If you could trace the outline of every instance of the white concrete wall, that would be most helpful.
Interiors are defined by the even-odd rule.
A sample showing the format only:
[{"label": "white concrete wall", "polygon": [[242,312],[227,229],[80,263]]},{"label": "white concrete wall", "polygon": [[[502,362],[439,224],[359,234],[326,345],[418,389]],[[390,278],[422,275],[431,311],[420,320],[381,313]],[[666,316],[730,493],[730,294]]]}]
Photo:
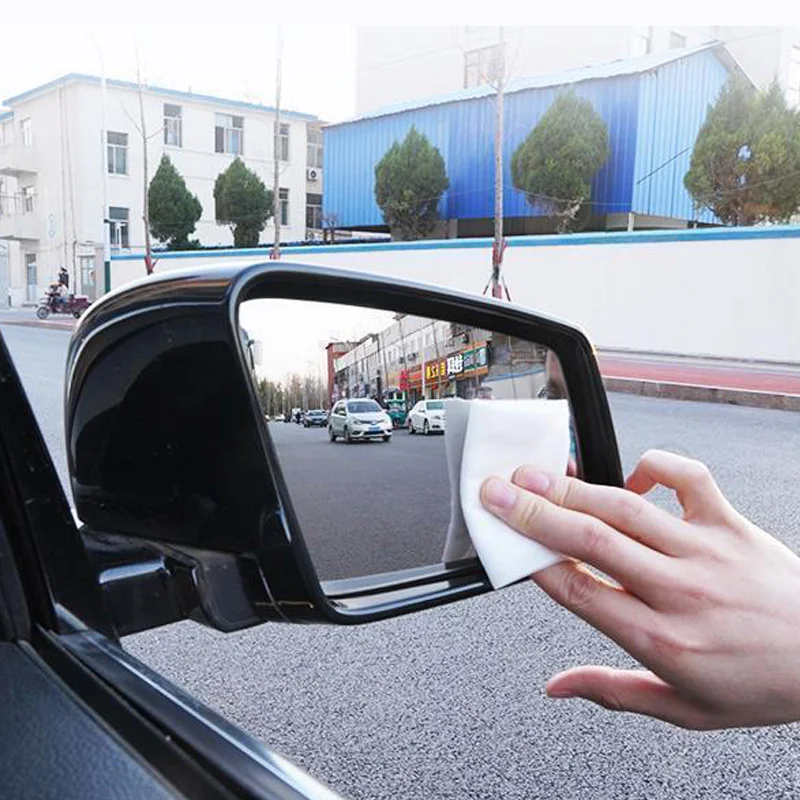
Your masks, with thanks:
[{"label": "white concrete wall", "polygon": [[[715,240],[718,231],[689,231],[681,233],[574,235],[571,244],[560,244],[571,237],[524,237],[510,240],[503,271],[514,303],[580,324],[598,347],[641,351],[800,363],[800,227],[785,238],[775,238],[776,230],[732,232],[729,239]],[[464,240],[425,246],[396,244],[286,249],[284,257],[287,262],[315,263],[423,282],[480,295],[489,275],[491,259],[489,243]],[[267,252],[238,254],[234,250],[214,258],[192,256],[164,259],[158,265],[159,273],[186,266],[208,267],[216,263],[254,263],[267,260]],[[114,287],[144,274],[140,263],[113,261],[112,276]]]}]

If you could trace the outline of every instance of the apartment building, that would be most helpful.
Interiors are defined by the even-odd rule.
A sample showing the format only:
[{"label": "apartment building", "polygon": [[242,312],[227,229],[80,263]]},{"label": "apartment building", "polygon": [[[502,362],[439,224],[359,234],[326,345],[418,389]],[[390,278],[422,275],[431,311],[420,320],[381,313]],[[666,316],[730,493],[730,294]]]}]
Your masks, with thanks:
[{"label": "apartment building", "polygon": [[[712,41],[721,42],[758,86],[766,86],[776,77],[792,104],[800,104],[800,28],[751,26],[511,26],[503,28],[505,75],[509,80],[559,72],[601,63],[699,46]],[[479,86],[496,79],[499,62],[498,28],[467,26],[363,27],[358,30],[356,112],[360,116],[399,103],[421,103],[429,98]]]},{"label": "apartment building", "polygon": [[[215,179],[238,155],[269,187],[273,186],[275,109],[258,104],[118,81],[108,79],[104,102],[101,80],[94,76],[70,74],[4,101],[8,111],[0,112],[0,238],[7,247],[9,298],[13,306],[34,302],[65,264],[77,290],[94,297],[105,291],[102,254],[105,218],[113,251],[139,253],[144,249],[144,189],[157,168],[163,153],[168,155],[204,208],[195,236],[205,246],[231,246],[231,229],[216,224],[213,191]],[[280,196],[277,204],[283,242],[298,242],[321,236],[322,174],[322,122],[310,114],[281,110],[278,155],[280,166]],[[270,219],[260,242],[272,243],[275,231]],[[149,167],[144,175],[145,147]]]}]

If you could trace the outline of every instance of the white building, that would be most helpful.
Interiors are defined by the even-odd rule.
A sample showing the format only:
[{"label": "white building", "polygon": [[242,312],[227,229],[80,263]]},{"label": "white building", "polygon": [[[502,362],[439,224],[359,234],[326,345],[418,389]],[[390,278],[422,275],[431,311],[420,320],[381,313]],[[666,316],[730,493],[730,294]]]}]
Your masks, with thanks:
[{"label": "white building", "polygon": [[[662,27],[606,26],[544,26],[540,27],[504,27],[506,79],[559,72],[568,69],[677,48],[694,47],[712,40],[724,41],[727,48],[757,85],[766,86],[776,77],[792,104],[800,102],[800,28],[712,26],[700,27],[680,26]],[[493,81],[498,63],[498,29],[489,27],[364,27],[358,28],[356,114],[361,115],[392,104],[421,100]]]},{"label": "white building", "polygon": [[[65,264],[77,290],[93,297],[105,290],[102,253],[104,208],[104,179],[107,172],[108,215],[112,249],[139,252],[144,248],[143,202],[145,185],[154,174],[163,153],[168,155],[204,208],[195,235],[203,245],[232,245],[231,229],[216,224],[213,189],[216,178],[238,154],[269,188],[273,187],[275,110],[263,105],[147,86],[141,93],[147,138],[148,174],[145,178],[138,84],[107,80],[107,143],[102,143],[103,103],[100,78],[71,74],[4,101],[10,110],[0,114],[0,237],[7,245],[11,305],[34,302]],[[282,110],[280,149],[280,212],[282,242],[298,242],[317,235],[321,226],[322,166],[321,122],[313,115]],[[260,240],[263,244],[274,241],[273,221],[269,220]]]}]

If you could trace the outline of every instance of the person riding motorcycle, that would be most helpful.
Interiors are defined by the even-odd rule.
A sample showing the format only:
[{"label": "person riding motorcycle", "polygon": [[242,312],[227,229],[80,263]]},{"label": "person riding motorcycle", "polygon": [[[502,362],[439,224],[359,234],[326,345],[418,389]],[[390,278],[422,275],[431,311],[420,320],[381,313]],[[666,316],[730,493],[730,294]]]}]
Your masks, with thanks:
[{"label": "person riding motorcycle", "polygon": [[55,304],[63,304],[67,302],[68,291],[68,287],[60,281],[54,281],[49,284],[46,294],[48,301],[48,303],[55,312]]}]

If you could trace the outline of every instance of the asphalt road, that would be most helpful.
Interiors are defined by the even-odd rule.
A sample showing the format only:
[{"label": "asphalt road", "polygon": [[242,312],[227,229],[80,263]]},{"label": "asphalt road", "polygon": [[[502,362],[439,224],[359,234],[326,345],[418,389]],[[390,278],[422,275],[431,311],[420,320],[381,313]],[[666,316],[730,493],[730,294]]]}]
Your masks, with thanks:
[{"label": "asphalt road", "polygon": [[329,441],[327,429],[306,428],[294,424],[271,423],[269,427],[305,540],[320,578],[326,580],[357,577],[441,562],[450,514],[450,492],[443,435],[409,435],[405,429],[396,430],[390,442],[377,441],[357,442],[347,446],[340,438],[335,444]]},{"label": "asphalt road", "polygon": [[[187,622],[127,638],[128,650],[218,711],[347,796],[355,798],[499,798],[594,799],[797,798],[800,794],[800,727],[706,733],[687,732],[647,719],[617,715],[578,701],[550,701],[543,696],[543,684],[554,671],[578,663],[631,664],[619,649],[559,608],[528,584],[439,609],[359,628],[269,625],[226,636]],[[800,415],[785,412],[621,396],[610,399],[626,468],[644,449],[660,445],[701,458],[713,468],[722,487],[739,509],[794,548],[800,550]],[[64,446],[60,431],[61,371],[67,336],[46,331],[4,328],[13,353],[19,356],[23,376],[51,447]],[[384,450],[394,454],[399,438]]]}]

